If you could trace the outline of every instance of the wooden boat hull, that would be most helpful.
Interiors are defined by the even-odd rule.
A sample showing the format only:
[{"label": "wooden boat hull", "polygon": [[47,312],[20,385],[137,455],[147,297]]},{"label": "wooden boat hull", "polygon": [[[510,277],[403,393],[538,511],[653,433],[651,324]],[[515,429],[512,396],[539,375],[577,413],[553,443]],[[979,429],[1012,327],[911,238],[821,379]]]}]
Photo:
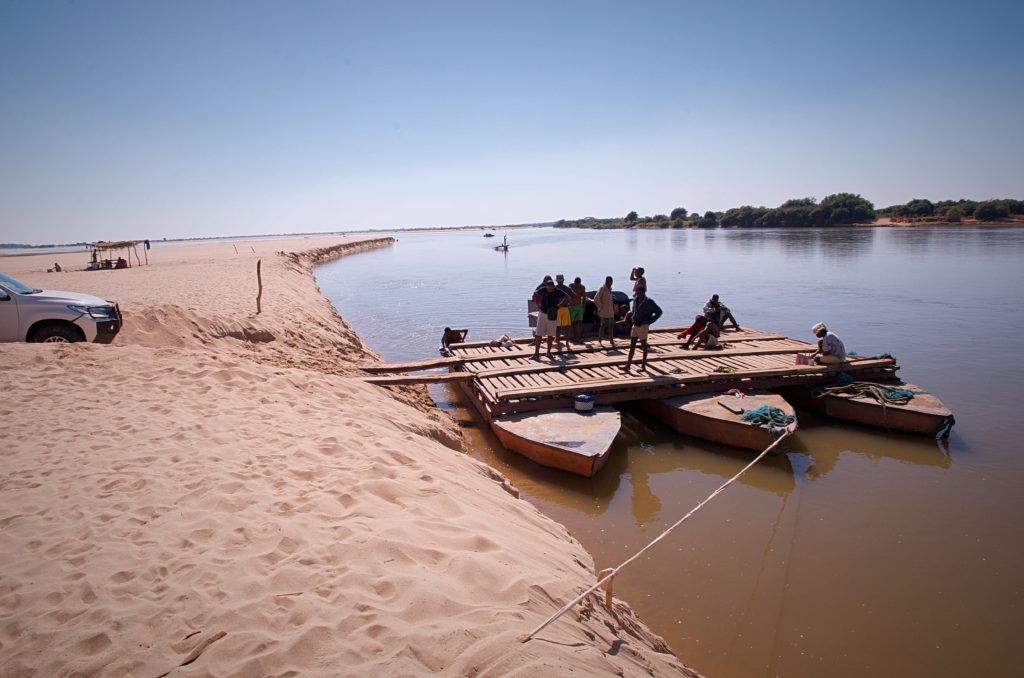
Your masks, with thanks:
[{"label": "wooden boat hull", "polygon": [[[707,393],[644,401],[648,411],[678,432],[736,448],[757,451],[765,449],[775,441],[776,437],[769,429],[743,421],[739,412],[767,405],[779,408],[789,415],[796,417],[791,405],[779,395],[767,391],[755,390],[747,393],[743,397],[727,394]],[[791,432],[796,430],[796,419],[790,426]]]},{"label": "wooden boat hull", "polygon": [[[845,397],[834,395],[814,396],[814,387],[802,386],[780,389],[781,393],[800,408],[829,417],[885,429],[930,436],[947,435],[954,422],[952,412],[937,398],[931,394],[920,392],[906,405],[884,405],[870,397]],[[884,386],[914,391],[921,390],[912,384],[879,382]]]},{"label": "wooden boat hull", "polygon": [[590,478],[603,468],[610,454],[612,444],[620,429],[621,421],[619,412],[612,407],[600,406],[587,413],[568,409],[548,410],[498,416],[491,419],[491,428],[504,447],[526,457],[539,464]]}]

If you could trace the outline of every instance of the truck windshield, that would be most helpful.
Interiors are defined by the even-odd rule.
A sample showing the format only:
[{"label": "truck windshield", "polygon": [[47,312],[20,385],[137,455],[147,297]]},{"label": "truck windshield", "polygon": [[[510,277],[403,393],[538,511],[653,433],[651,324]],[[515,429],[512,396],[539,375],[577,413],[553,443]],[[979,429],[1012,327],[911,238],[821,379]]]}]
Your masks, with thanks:
[{"label": "truck windshield", "polygon": [[12,291],[19,294],[31,294],[39,291],[19,281],[4,274],[0,273],[0,284]]}]

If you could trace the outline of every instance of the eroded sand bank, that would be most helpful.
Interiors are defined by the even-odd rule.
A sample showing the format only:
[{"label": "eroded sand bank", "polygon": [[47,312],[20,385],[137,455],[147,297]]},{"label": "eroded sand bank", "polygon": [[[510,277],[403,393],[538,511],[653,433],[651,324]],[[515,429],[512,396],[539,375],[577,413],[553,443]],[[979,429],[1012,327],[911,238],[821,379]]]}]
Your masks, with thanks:
[{"label": "eroded sand bank", "polygon": [[[315,263],[388,242],[333,237],[151,249],[149,265],[127,270],[84,272],[85,253],[0,258],[0,270],[38,287],[86,292],[120,301],[127,325],[111,346],[0,344],[3,435],[0,460],[0,675],[12,675],[410,675],[438,672],[454,675],[690,675],[667,648],[619,602],[616,618],[594,603],[572,611],[525,645],[519,639],[594,580],[592,558],[565,530],[509,491],[505,479],[461,452],[457,431],[418,388],[386,390],[359,382],[359,365],[377,359],[320,294],[311,273]],[[256,316],[256,259],[262,259],[263,312]],[[46,274],[55,259],[69,272]]]}]

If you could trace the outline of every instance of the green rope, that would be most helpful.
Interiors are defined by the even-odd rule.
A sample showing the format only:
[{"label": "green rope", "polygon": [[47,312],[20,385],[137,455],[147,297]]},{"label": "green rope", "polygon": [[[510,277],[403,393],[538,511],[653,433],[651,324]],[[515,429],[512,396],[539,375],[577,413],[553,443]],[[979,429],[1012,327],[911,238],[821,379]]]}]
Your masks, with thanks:
[{"label": "green rope", "polygon": [[869,397],[884,405],[906,405],[914,398],[916,391],[891,387],[871,382],[852,382],[847,384],[820,387],[814,390],[815,397],[822,397],[828,395],[833,395],[846,398]]},{"label": "green rope", "polygon": [[768,405],[764,405],[754,409],[748,410],[744,410],[741,415],[742,420],[753,425],[768,428],[771,433],[776,437],[782,435],[795,422],[795,416],[786,414],[781,408]]}]

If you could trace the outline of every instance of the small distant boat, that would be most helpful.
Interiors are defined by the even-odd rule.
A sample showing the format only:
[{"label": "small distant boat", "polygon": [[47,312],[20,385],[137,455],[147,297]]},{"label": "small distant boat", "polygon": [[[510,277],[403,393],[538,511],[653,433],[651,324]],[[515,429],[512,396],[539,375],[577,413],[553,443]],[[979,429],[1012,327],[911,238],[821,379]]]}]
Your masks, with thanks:
[{"label": "small distant boat", "polygon": [[496,236],[492,233],[490,233],[488,232],[483,234],[483,237],[487,238],[494,237]]},{"label": "small distant boat", "polygon": [[497,251],[506,251],[510,248],[507,242],[507,233],[503,238],[503,244],[493,247]]},{"label": "small distant boat", "polygon": [[802,386],[780,389],[780,393],[800,408],[834,418],[891,430],[944,438],[948,436],[955,422],[952,412],[936,397],[911,384],[896,382],[854,382],[848,385],[819,387]]},{"label": "small distant boat", "polygon": [[503,446],[542,465],[567,471],[581,476],[590,477],[597,473],[606,463],[611,451],[611,446],[621,427],[620,413],[610,406],[598,406],[587,412],[565,409],[528,412],[494,417],[491,421],[491,427]]},{"label": "small distant boat", "polygon": [[[779,395],[764,390],[752,390],[741,395],[707,393],[644,401],[648,411],[678,432],[736,448],[760,451],[771,445],[782,432],[794,432],[797,427],[795,412],[790,404]],[[791,421],[775,431],[766,426],[744,420],[743,413],[757,410],[762,407],[776,408]]]}]

